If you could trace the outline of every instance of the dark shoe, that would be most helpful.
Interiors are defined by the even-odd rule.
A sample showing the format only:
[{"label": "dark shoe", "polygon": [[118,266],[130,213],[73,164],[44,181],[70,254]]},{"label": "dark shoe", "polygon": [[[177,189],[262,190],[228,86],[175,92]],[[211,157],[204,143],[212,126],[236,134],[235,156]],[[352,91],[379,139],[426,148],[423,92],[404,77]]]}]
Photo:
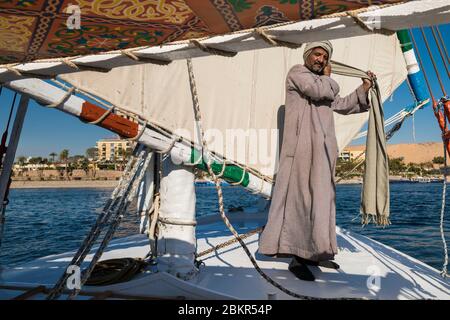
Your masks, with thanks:
[{"label": "dark shoe", "polygon": [[320,266],[325,268],[336,269],[336,270],[340,268],[340,266],[336,263],[332,261],[321,261],[317,264]]},{"label": "dark shoe", "polygon": [[298,257],[294,258],[300,263],[301,263],[312,266],[318,266],[326,268],[335,269],[339,269],[340,267],[338,264],[332,261],[314,261]]},{"label": "dark shoe", "polygon": [[290,263],[288,269],[291,272],[295,275],[298,279],[306,281],[314,281],[315,279],[314,275],[312,273],[308,268],[307,265],[300,262],[296,259],[294,257]]}]

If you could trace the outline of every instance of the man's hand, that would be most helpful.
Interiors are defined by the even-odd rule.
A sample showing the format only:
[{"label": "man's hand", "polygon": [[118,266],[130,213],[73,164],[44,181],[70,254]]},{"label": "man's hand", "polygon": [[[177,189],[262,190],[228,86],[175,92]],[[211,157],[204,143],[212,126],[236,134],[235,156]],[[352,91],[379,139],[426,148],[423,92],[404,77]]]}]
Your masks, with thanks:
[{"label": "man's hand", "polygon": [[330,76],[331,74],[331,64],[327,64],[324,68],[323,70],[323,74],[326,76]]},{"label": "man's hand", "polygon": [[[368,92],[373,85],[373,84],[372,80],[366,79],[367,78],[362,78],[363,83],[363,87],[366,93]],[[368,76],[372,79],[376,79],[376,75],[372,72],[371,71],[367,71]]]}]

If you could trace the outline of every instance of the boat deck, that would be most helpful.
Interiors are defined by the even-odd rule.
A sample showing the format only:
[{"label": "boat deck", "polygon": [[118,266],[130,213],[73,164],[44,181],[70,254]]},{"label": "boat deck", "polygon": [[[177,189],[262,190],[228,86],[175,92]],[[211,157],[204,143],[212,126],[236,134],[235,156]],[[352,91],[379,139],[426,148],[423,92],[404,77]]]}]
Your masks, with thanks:
[{"label": "boat deck", "polygon": [[[299,280],[287,269],[290,259],[271,258],[257,254],[258,235],[254,234],[244,240],[262,270],[274,280],[286,288],[301,295],[323,298],[403,299],[450,299],[450,281],[440,276],[439,271],[394,249],[363,236],[345,230],[337,227],[337,236],[339,252],[335,259],[341,268],[336,270],[319,267],[310,267],[317,280],[313,282]],[[187,282],[165,272],[156,272],[150,269],[127,282],[108,286],[98,287],[84,286],[80,299],[98,298],[143,299],[163,298],[205,299],[293,299],[267,282],[259,275],[238,243],[234,243],[226,247],[210,253],[200,258],[204,262],[197,277]],[[45,299],[45,292],[53,285],[69,263],[74,252],[45,257],[4,271],[0,280],[0,299],[9,299],[35,288],[24,297],[31,299]],[[197,227],[198,243],[198,253],[232,239],[231,234],[218,216],[201,218]],[[102,259],[125,257],[143,257],[148,253],[149,247],[147,238],[143,235],[136,235],[112,241]],[[265,220],[264,214],[230,213],[232,222],[237,230],[242,234],[259,227]],[[92,259],[89,254],[85,261]]]}]

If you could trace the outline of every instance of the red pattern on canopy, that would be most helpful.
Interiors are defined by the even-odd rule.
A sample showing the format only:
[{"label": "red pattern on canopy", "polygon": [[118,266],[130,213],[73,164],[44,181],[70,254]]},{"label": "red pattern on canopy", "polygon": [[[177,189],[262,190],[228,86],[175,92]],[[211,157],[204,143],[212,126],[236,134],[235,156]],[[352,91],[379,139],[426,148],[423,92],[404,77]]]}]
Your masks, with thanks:
[{"label": "red pattern on canopy", "polygon": [[[341,0],[0,0],[0,63],[24,62],[38,59],[92,54],[119,49],[157,45],[164,43],[221,34],[284,22],[314,19],[324,15],[356,9],[368,6],[404,2],[400,0],[382,0],[378,1],[362,0],[347,1]],[[80,10],[80,29],[68,29],[67,21],[77,22],[76,10],[68,11],[70,5],[76,5]]]}]

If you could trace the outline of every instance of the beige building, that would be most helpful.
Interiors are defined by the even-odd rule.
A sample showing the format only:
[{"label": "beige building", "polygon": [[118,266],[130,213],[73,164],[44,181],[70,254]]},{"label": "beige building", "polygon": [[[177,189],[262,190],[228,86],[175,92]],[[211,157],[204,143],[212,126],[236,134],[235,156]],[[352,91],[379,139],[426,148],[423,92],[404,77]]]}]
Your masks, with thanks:
[{"label": "beige building", "polygon": [[132,154],[132,142],[115,138],[110,139],[104,139],[97,141],[97,159],[100,161],[123,161],[126,156]]},{"label": "beige building", "polygon": [[365,147],[366,146],[348,146],[339,154],[339,159],[346,161],[351,161],[356,159],[361,160],[365,159],[365,153],[364,155]]}]

